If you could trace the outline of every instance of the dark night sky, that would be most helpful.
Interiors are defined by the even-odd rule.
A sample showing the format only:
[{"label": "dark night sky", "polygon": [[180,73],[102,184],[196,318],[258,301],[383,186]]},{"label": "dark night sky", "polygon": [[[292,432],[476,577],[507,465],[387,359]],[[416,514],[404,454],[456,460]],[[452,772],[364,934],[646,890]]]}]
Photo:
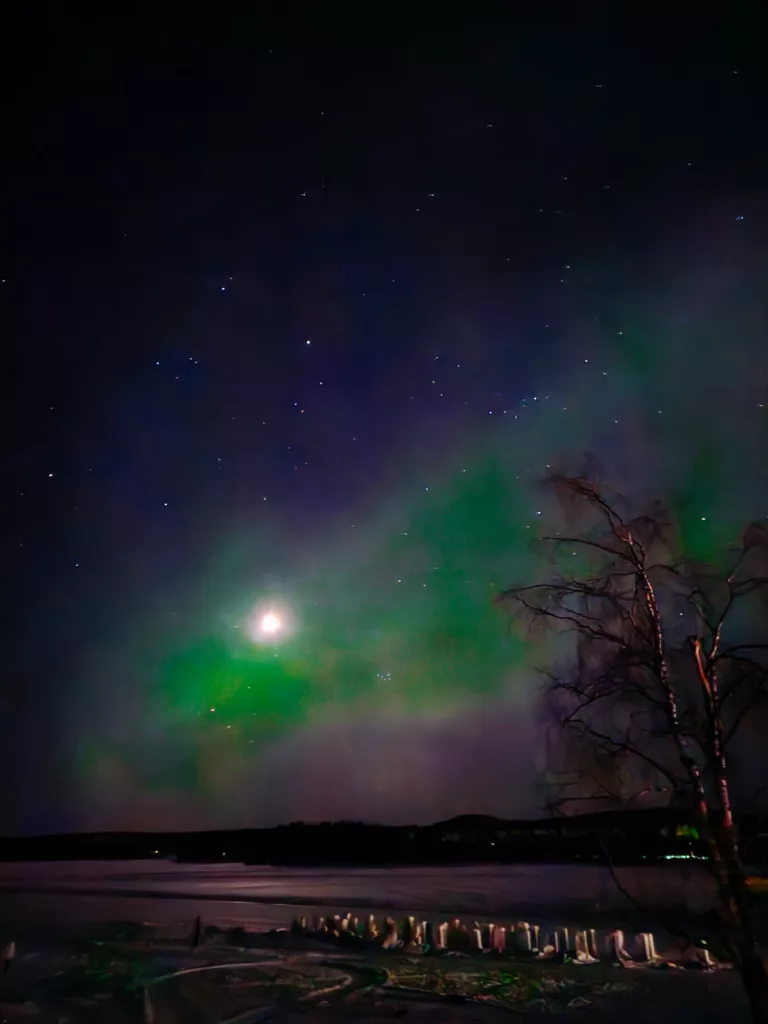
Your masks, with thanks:
[{"label": "dark night sky", "polygon": [[[541,501],[529,484],[548,463],[595,453],[629,489],[665,498],[693,522],[728,522],[766,514],[766,99],[756,22],[609,18],[483,16],[452,21],[428,4],[413,12],[274,14],[263,4],[258,16],[165,23],[160,19],[95,22],[36,12],[18,38],[14,86],[18,125],[5,196],[11,227],[2,257],[2,324],[11,343],[6,463],[4,611],[8,656],[0,703],[7,832],[71,828],[232,826],[329,817],[427,821],[463,811],[533,815],[541,807],[528,656],[490,607],[493,590],[533,570],[525,547]],[[252,610],[277,610],[286,625],[277,645],[250,638]]]}]

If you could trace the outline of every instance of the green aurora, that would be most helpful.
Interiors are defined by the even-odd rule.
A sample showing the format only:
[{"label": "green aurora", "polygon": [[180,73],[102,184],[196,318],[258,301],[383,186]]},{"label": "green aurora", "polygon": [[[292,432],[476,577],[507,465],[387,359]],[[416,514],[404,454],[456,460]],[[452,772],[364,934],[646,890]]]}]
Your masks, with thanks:
[{"label": "green aurora", "polygon": [[[765,413],[756,397],[749,398],[741,421],[724,423],[717,410],[724,387],[742,388],[749,353],[735,348],[723,374],[691,361],[692,342],[670,337],[617,342],[613,351],[572,360],[566,380],[477,425],[471,436],[451,438],[440,453],[408,448],[385,490],[328,535],[310,539],[280,571],[271,564],[270,551],[279,546],[279,535],[249,527],[221,532],[198,571],[199,617],[187,636],[156,634],[140,655],[146,678],[137,718],[152,724],[150,745],[123,734],[105,743],[88,742],[85,767],[91,788],[97,779],[174,801],[186,795],[217,801],[245,770],[253,772],[275,745],[333,722],[398,721],[427,728],[437,720],[470,721],[479,709],[503,708],[505,714],[534,721],[535,668],[547,662],[547,650],[514,633],[492,598],[503,585],[538,578],[549,570],[534,542],[556,515],[552,498],[538,485],[548,466],[579,469],[589,455],[602,476],[633,499],[663,498],[678,522],[685,550],[698,557],[711,557],[734,537],[743,519],[759,514],[757,481],[744,469],[765,451]],[[274,594],[296,617],[295,629],[276,645],[253,643],[243,625],[252,606]],[[538,762],[533,745],[526,784],[532,786]],[[281,784],[267,772],[262,785]]]}]

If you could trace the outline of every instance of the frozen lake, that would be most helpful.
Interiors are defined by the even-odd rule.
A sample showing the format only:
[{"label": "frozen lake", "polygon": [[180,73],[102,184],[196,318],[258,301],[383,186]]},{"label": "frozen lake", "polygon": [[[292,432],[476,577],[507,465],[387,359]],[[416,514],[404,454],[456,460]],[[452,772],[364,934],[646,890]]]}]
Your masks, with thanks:
[{"label": "frozen lake", "polygon": [[[0,919],[23,912],[30,918],[54,920],[63,913],[70,922],[116,919],[170,921],[202,914],[208,921],[268,928],[287,924],[299,906],[308,912],[344,909],[470,915],[474,917],[533,915],[543,919],[628,912],[633,907],[618,889],[607,868],[596,865],[495,865],[416,867],[289,868],[232,864],[180,865],[161,860],[117,862],[0,863]],[[645,908],[703,910],[712,904],[711,882],[698,864],[617,868],[620,884]]]}]

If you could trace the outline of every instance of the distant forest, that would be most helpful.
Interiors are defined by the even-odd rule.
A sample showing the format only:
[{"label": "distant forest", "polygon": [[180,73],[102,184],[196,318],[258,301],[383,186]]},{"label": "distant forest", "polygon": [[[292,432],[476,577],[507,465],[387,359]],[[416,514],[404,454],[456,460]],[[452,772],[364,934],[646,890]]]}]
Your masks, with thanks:
[{"label": "distant forest", "polygon": [[[122,832],[6,838],[0,842],[0,859],[7,861],[42,860],[74,860],[165,859],[186,863],[232,863],[285,865],[354,864],[409,864],[603,861],[609,859],[617,863],[661,862],[705,856],[697,831],[679,810],[667,808],[641,811],[614,811],[533,821],[506,821],[492,817],[467,815],[428,826],[389,827],[355,822],[294,823],[269,829],[184,833],[132,833]],[[754,866],[768,864],[768,821],[751,818],[740,821],[745,861]]]}]

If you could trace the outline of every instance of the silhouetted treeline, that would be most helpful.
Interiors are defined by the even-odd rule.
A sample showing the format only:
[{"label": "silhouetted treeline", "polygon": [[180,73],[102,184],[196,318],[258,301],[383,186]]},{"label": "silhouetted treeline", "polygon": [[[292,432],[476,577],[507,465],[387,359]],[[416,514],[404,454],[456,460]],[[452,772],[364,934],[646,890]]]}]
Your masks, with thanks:
[{"label": "silhouetted treeline", "polygon": [[[102,860],[164,858],[184,863],[231,863],[291,865],[358,864],[429,864],[483,862],[559,862],[611,860],[616,863],[657,862],[705,855],[696,831],[676,809],[623,812],[609,812],[535,821],[507,821],[485,816],[464,816],[427,826],[388,827],[355,822],[295,823],[270,829],[184,833],[136,833],[118,832],[1,839],[0,860]],[[753,865],[768,864],[768,821],[752,818],[740,821],[745,861]]]}]

